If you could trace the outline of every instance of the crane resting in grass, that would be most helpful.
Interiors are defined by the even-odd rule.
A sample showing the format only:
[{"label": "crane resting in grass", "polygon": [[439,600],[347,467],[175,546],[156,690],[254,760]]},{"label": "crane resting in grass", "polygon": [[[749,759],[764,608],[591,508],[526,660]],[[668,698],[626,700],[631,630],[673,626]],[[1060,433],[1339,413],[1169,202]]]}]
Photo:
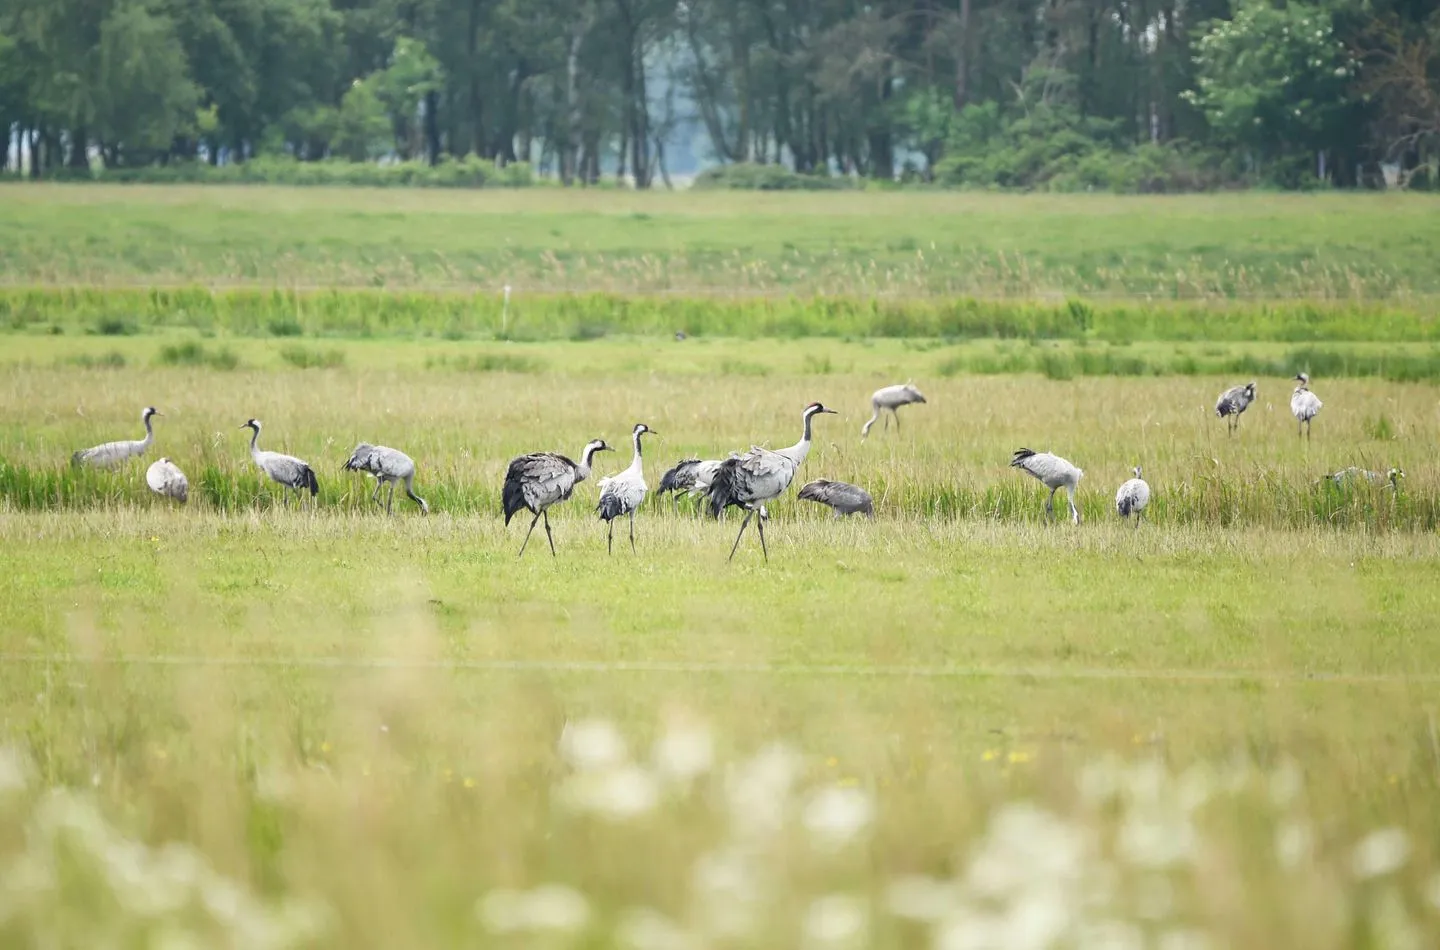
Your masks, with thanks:
[{"label": "crane resting in grass", "polygon": [[144,438],[139,440],[123,440],[108,442],[75,452],[71,459],[72,465],[96,468],[109,468],[145,453],[153,443],[154,437],[152,417],[162,415],[153,407],[145,407],[142,412],[141,420],[145,430]]},{"label": "crane resting in grass", "polygon": [[559,453],[533,453],[517,457],[509,463],[502,493],[502,500],[506,526],[517,512],[523,508],[529,510],[534,516],[517,557],[522,557],[537,521],[543,520],[552,555],[556,553],[548,517],[548,508],[570,497],[575,487],[590,476],[594,455],[599,452],[612,450],[603,439],[593,439],[583,448],[579,464]]},{"label": "crane resting in grass", "polygon": [[422,514],[429,514],[429,503],[413,491],[413,481],[416,469],[414,461],[406,454],[396,449],[362,442],[356,448],[343,466],[345,470],[365,472],[373,476],[376,481],[371,500],[378,504],[381,488],[388,483],[389,492],[385,505],[386,514],[391,514],[396,484],[403,481],[406,496],[419,505]]}]

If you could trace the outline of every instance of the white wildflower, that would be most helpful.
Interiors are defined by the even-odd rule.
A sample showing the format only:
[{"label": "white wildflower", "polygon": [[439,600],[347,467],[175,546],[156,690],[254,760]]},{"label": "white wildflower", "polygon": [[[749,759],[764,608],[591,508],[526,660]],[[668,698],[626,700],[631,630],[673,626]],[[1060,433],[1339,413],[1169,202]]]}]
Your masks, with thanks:
[{"label": "white wildflower", "polygon": [[1303,777],[1298,767],[1293,762],[1285,761],[1269,776],[1269,791],[1271,800],[1277,807],[1284,807],[1298,799],[1303,789]]},{"label": "white wildflower", "polygon": [[565,723],[559,741],[559,752],[570,766],[581,771],[597,770],[621,764],[627,759],[626,742],[616,726],[608,720],[591,719]]},{"label": "white wildflower", "polygon": [[1141,879],[1135,886],[1135,906],[1137,916],[1144,920],[1159,921],[1168,918],[1174,910],[1174,889],[1168,877],[1158,874],[1150,874]]},{"label": "white wildflower", "polygon": [[959,902],[959,891],[953,882],[943,881],[924,875],[908,875],[892,881],[885,890],[885,906],[891,914],[904,919],[923,922],[933,922],[944,918],[956,908]]},{"label": "white wildflower", "polygon": [[792,787],[798,776],[801,765],[800,756],[782,744],[772,744],[733,770],[728,777],[727,788],[732,820],[737,830],[762,835],[774,833],[783,826],[788,809]]},{"label": "white wildflower", "polygon": [[832,948],[864,945],[868,941],[869,921],[869,906],[865,900],[857,896],[842,894],[830,894],[814,900],[806,911],[802,923],[802,945],[809,947]]},{"label": "white wildflower", "polygon": [[993,915],[974,912],[964,909],[948,916],[934,931],[933,947],[937,950],[1009,950],[1006,941],[1007,935],[1004,921]]},{"label": "white wildflower", "polygon": [[1364,880],[1389,874],[1401,868],[1408,859],[1411,846],[1406,832],[1398,828],[1387,828],[1370,833],[1356,845],[1352,857],[1352,871],[1357,879]]},{"label": "white wildflower", "polygon": [[1137,926],[1128,922],[1116,920],[1100,920],[1085,923],[1078,929],[1075,945],[1080,950],[1144,950],[1146,945],[1143,934]]},{"label": "white wildflower", "polygon": [[583,930],[589,922],[591,914],[589,904],[583,894],[564,884],[543,884],[529,891],[506,889],[491,890],[477,903],[476,912],[483,925],[493,933],[537,932],[542,931],[569,933]]},{"label": "white wildflower", "polygon": [[874,817],[874,806],[869,795],[858,788],[828,787],[817,792],[806,805],[801,818],[816,845],[824,848],[837,848],[847,844],[867,828]]},{"label": "white wildflower", "polygon": [[23,791],[28,783],[30,768],[28,758],[18,750],[10,746],[0,747],[0,795]]},{"label": "white wildflower", "polygon": [[587,771],[571,776],[559,789],[558,801],[577,811],[591,813],[612,821],[621,821],[633,818],[653,810],[659,802],[659,786],[654,776],[643,768],[633,765],[621,765],[600,771]]},{"label": "white wildflower", "polygon": [[615,938],[618,944],[631,950],[702,950],[703,944],[699,938],[660,912],[650,908],[632,908],[624,913],[616,927]]},{"label": "white wildflower", "polygon": [[1003,898],[1043,881],[1075,881],[1081,878],[1090,843],[1085,831],[1027,803],[1006,805],[995,817],[979,849],[966,868],[965,882],[968,889],[980,897]]},{"label": "white wildflower", "polygon": [[1286,822],[1277,829],[1275,846],[1277,859],[1281,866],[1287,869],[1293,869],[1309,859],[1313,851],[1313,834],[1308,826],[1298,822]]},{"label": "white wildflower", "polygon": [[655,770],[669,780],[684,783],[709,771],[714,764],[714,741],[709,729],[702,725],[681,721],[674,721],[667,725],[664,731],[656,741],[652,754]]},{"label": "white wildflower", "polygon": [[1078,924],[1075,903],[1067,889],[1054,881],[1040,881],[1018,892],[1010,902],[1005,918],[1005,938],[1002,945],[1007,950],[1047,950],[1056,944]]},{"label": "white wildflower", "polygon": [[1191,929],[1173,929],[1162,932],[1156,944],[1156,950],[1209,950],[1212,944],[1210,938],[1202,931]]},{"label": "white wildflower", "polygon": [[1117,848],[1123,860],[1138,867],[1165,868],[1184,862],[1192,856],[1196,843],[1196,833],[1188,818],[1170,809],[1162,807],[1134,808],[1126,815],[1118,834]]}]

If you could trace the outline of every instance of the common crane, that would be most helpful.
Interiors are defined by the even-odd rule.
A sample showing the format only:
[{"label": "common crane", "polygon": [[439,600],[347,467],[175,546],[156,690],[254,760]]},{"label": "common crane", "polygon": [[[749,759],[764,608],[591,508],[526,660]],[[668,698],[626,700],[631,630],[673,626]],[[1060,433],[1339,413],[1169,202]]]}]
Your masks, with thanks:
[{"label": "common crane", "polygon": [[791,447],[774,451],[755,446],[743,455],[722,462],[707,491],[712,511],[717,518],[726,507],[735,506],[745,509],[746,513],[729,557],[731,561],[745,530],[757,509],[761,511],[761,518],[757,525],[764,555],[768,562],[768,554],[764,534],[765,513],[763,504],[780,496],[789,486],[801,464],[805,461],[811,446],[813,416],[823,413],[838,414],[815,401],[803,410],[803,438]]},{"label": "common crane", "polygon": [[1238,427],[1239,418],[1254,400],[1256,393],[1256,382],[1252,381],[1242,386],[1236,386],[1226,390],[1218,398],[1215,407],[1217,417],[1227,419],[1229,433],[1233,434]]},{"label": "common crane", "polygon": [[506,526],[521,507],[532,511],[534,517],[517,557],[522,556],[537,522],[543,517],[546,534],[554,557],[555,550],[547,515],[549,507],[570,497],[576,485],[590,476],[594,454],[612,449],[603,439],[589,441],[582,451],[580,464],[559,453],[533,453],[517,457],[509,463],[502,494]]},{"label": "common crane", "polygon": [[149,488],[157,494],[174,499],[183,504],[188,501],[188,481],[184,473],[167,457],[162,457],[150,465],[146,473],[146,481]]},{"label": "common crane", "polygon": [[1141,466],[1137,465],[1134,469],[1134,477],[1124,482],[1117,491],[1115,502],[1117,514],[1123,518],[1135,515],[1137,528],[1150,499],[1150,487],[1142,476]]},{"label": "common crane", "polygon": [[[319,494],[318,482],[310,465],[295,457],[276,452],[260,450],[257,444],[262,427],[260,421],[251,418],[239,428],[250,428],[252,432],[250,451],[253,460],[272,481],[292,490],[303,500],[299,493],[308,490],[312,498]],[[287,508],[290,497],[288,493],[283,496]]]},{"label": "common crane", "polygon": [[801,488],[798,494],[798,498],[817,502],[829,506],[834,512],[835,519],[861,512],[873,520],[873,499],[870,493],[859,487],[849,483],[819,479],[808,483]]},{"label": "common crane", "polygon": [[609,527],[607,538],[607,553],[613,553],[613,521],[624,514],[629,516],[630,539],[633,553],[635,549],[634,530],[634,513],[643,502],[648,489],[644,479],[641,442],[643,434],[655,432],[644,424],[635,424],[632,434],[634,451],[632,462],[628,468],[617,474],[601,480],[599,484],[600,493],[596,510]]},{"label": "common crane", "polygon": [[[862,439],[868,437],[869,430],[880,417],[883,411],[888,410],[894,418],[898,434],[900,427],[897,408],[914,403],[923,404],[927,401],[917,388],[909,383],[884,387],[874,392],[871,399],[873,415],[862,427]],[[885,416],[884,428],[888,429],[890,416]]]},{"label": "common crane", "polygon": [[1398,491],[1400,479],[1407,477],[1402,468],[1391,467],[1386,473],[1362,469],[1354,465],[1325,476],[1319,481],[1324,482],[1328,481],[1338,487],[1344,487],[1362,480],[1376,486],[1386,487]]},{"label": "common crane", "polygon": [[1309,378],[1308,374],[1301,372],[1293,378],[1301,383],[1294,390],[1291,400],[1291,409],[1302,431],[1297,433],[1309,439],[1311,422],[1323,407],[1323,403],[1314,393],[1309,390]]},{"label": "common crane", "polygon": [[[679,498],[682,493],[692,496],[703,496],[724,460],[704,460],[692,458],[682,460],[663,474],[660,484],[656,491],[657,497],[668,492],[672,494],[678,512]],[[729,458],[739,458],[738,454],[732,452]]]},{"label": "common crane", "polygon": [[1027,448],[1021,448],[1014,453],[1009,466],[1019,468],[1030,474],[1052,490],[1046,501],[1047,516],[1054,519],[1053,500],[1056,492],[1063,487],[1066,491],[1073,523],[1080,524],[1080,516],[1074,500],[1079,480],[1083,477],[1083,471],[1065,459],[1049,453],[1037,453]]},{"label": "common crane", "polygon": [[378,504],[381,488],[388,483],[389,492],[385,505],[387,515],[392,513],[393,499],[397,482],[403,482],[406,495],[419,505],[422,514],[429,514],[429,503],[413,491],[413,481],[416,468],[413,460],[406,454],[396,449],[361,442],[342,467],[346,470],[365,472],[373,476],[376,481],[371,500]]},{"label": "common crane", "polygon": [[143,408],[141,419],[145,430],[145,437],[140,440],[123,440],[108,442],[75,452],[71,459],[72,465],[99,468],[108,468],[138,456],[143,455],[153,443],[154,439],[152,417],[162,415],[153,407]]}]

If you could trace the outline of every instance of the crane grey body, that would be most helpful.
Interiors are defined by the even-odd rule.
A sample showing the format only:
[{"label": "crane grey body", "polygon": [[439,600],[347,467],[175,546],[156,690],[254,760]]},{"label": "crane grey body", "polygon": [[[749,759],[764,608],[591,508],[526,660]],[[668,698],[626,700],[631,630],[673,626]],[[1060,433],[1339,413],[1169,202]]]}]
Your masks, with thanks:
[{"label": "crane grey body", "polygon": [[789,448],[773,451],[756,446],[743,455],[727,460],[721,464],[707,491],[712,511],[717,518],[727,506],[742,507],[747,511],[730,554],[732,560],[744,531],[757,510],[762,513],[757,525],[765,558],[768,562],[768,549],[764,540],[765,503],[778,497],[788,488],[800,466],[805,461],[811,446],[813,417],[820,413],[836,413],[817,402],[808,405],[803,412],[803,431],[801,440]]},{"label": "crane grey body", "polygon": [[1322,402],[1314,393],[1309,390],[1309,379],[1308,374],[1302,372],[1293,377],[1300,383],[1293,392],[1291,400],[1291,410],[1299,425],[1299,434],[1309,438],[1311,422],[1320,411],[1323,406]]},{"label": "crane grey body", "polygon": [[420,507],[422,514],[429,514],[428,502],[413,491],[413,481],[416,469],[414,461],[406,454],[396,449],[361,442],[343,466],[345,470],[366,472],[376,479],[372,500],[378,504],[381,488],[388,483],[389,493],[385,505],[386,513],[391,514],[396,484],[403,482],[406,495]]},{"label": "crane grey body", "polygon": [[609,527],[607,538],[607,553],[613,553],[613,521],[623,515],[629,515],[630,542],[635,553],[634,526],[634,513],[643,502],[648,489],[644,479],[641,442],[643,434],[655,432],[643,423],[635,426],[632,433],[634,453],[630,466],[618,474],[602,479],[599,485],[600,493],[596,510]]},{"label": "crane grey body", "polygon": [[808,483],[801,488],[797,498],[818,502],[828,506],[834,511],[835,518],[861,513],[873,519],[873,499],[870,493],[859,487],[849,483],[819,479]]},{"label": "crane grey body", "polygon": [[184,473],[168,458],[162,457],[150,465],[146,473],[146,481],[149,488],[157,494],[174,499],[183,504],[188,501],[188,481]]},{"label": "crane grey body", "polygon": [[153,407],[146,407],[142,412],[142,421],[145,431],[144,437],[139,440],[120,440],[101,444],[73,453],[71,459],[72,465],[99,468],[108,468],[144,454],[153,443],[154,438],[152,416],[162,415]]},{"label": "crane grey body", "polygon": [[[715,475],[725,460],[704,460],[693,458],[682,460],[663,474],[660,484],[656,491],[657,496],[670,492],[675,501],[675,506],[678,512],[679,497],[683,493],[691,497],[704,497]],[[731,453],[729,459],[739,458],[738,453]]]},{"label": "crane grey body", "polygon": [[1256,382],[1252,381],[1247,384],[1230,388],[1221,394],[1216,402],[1215,409],[1217,417],[1227,419],[1229,432],[1233,434],[1238,427],[1239,418],[1254,400],[1256,393]]},{"label": "crane grey body", "polygon": [[890,416],[885,417],[884,428],[888,429],[889,420],[893,415],[898,433],[900,426],[898,415],[898,407],[916,403],[923,404],[927,401],[917,388],[909,383],[883,387],[872,394],[872,417],[862,426],[862,439],[868,437],[869,430],[885,411],[889,410]]},{"label": "crane grey body", "polygon": [[[295,457],[276,452],[260,450],[257,445],[262,425],[257,419],[250,419],[239,428],[250,428],[252,432],[250,452],[255,464],[274,482],[292,490],[303,500],[302,492],[308,490],[312,499],[318,494],[318,482],[311,466],[307,463]],[[287,507],[290,497],[287,492],[283,497]]]},{"label": "crane grey body", "polygon": [[597,439],[589,442],[582,451],[579,464],[559,453],[533,453],[513,458],[508,467],[502,495],[506,526],[522,507],[532,512],[534,517],[518,555],[522,557],[537,521],[543,520],[553,557],[555,550],[547,513],[549,507],[570,497],[576,485],[590,476],[594,454],[611,449],[603,440]]},{"label": "crane grey body", "polygon": [[1054,519],[1053,500],[1056,492],[1063,487],[1066,491],[1073,523],[1079,524],[1080,518],[1074,499],[1079,480],[1083,477],[1083,471],[1068,461],[1050,453],[1037,453],[1027,448],[1021,448],[1014,453],[1010,465],[1021,469],[1039,480],[1052,491],[1046,501],[1047,516]]},{"label": "crane grey body", "polygon": [[1134,477],[1123,483],[1117,491],[1115,502],[1117,514],[1122,517],[1136,516],[1136,527],[1145,509],[1148,505],[1151,493],[1149,485],[1142,477],[1141,467],[1137,465],[1134,469]]},{"label": "crane grey body", "polygon": [[1402,468],[1394,467],[1383,473],[1352,466],[1324,476],[1320,481],[1327,481],[1338,487],[1345,487],[1363,481],[1375,486],[1386,487],[1398,491],[1399,480],[1406,477]]}]

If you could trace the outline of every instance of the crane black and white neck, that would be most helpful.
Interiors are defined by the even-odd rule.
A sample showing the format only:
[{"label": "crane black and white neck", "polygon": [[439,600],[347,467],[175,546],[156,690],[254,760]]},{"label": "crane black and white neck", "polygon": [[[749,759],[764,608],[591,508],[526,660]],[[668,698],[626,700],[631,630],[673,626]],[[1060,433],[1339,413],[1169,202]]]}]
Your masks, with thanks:
[{"label": "crane black and white neck", "polygon": [[[808,456],[812,439],[812,420],[818,414],[836,412],[815,401],[803,410],[803,432],[800,441],[788,448],[772,451],[756,446],[743,455],[727,460],[721,464],[707,491],[712,511],[717,518],[726,507],[735,506],[745,509],[746,513],[730,554],[732,561],[744,531],[757,510],[763,511],[764,503],[779,497],[790,485],[798,469]],[[764,513],[757,524],[764,556],[769,561],[764,531],[766,517]]]},{"label": "crane black and white neck", "polygon": [[532,512],[534,517],[517,556],[522,556],[537,522],[543,518],[546,534],[554,557],[556,552],[548,519],[548,508],[570,497],[576,485],[590,477],[594,455],[598,452],[612,450],[603,439],[594,439],[585,445],[578,463],[559,453],[533,453],[517,457],[509,463],[502,493],[502,502],[507,526],[515,513],[524,508]]},{"label": "crane black and white neck", "polygon": [[1309,388],[1309,375],[1302,372],[1293,377],[1300,383],[1293,391],[1291,402],[1291,409],[1299,425],[1298,433],[1309,440],[1311,422],[1323,406],[1322,402]]},{"label": "crane black and white neck", "polygon": [[613,553],[613,521],[623,515],[628,515],[632,553],[635,553],[634,524],[635,512],[643,502],[648,489],[644,479],[642,453],[642,435],[655,432],[646,425],[641,423],[635,425],[632,433],[633,445],[633,458],[629,467],[617,474],[601,480],[599,484],[600,493],[596,511],[609,527],[607,538],[607,553]]},{"label": "crane black and white neck", "polygon": [[72,465],[99,468],[108,468],[144,454],[153,443],[154,437],[152,417],[162,415],[153,407],[143,408],[141,419],[146,434],[139,440],[123,440],[108,442],[75,452],[71,458]]},{"label": "crane black and white neck", "polygon": [[1233,435],[1238,426],[1240,416],[1254,400],[1256,395],[1256,382],[1252,381],[1247,384],[1233,387],[1223,392],[1216,401],[1215,410],[1217,417],[1227,419],[1229,433]]},{"label": "crane black and white neck", "polygon": [[150,465],[146,474],[147,485],[155,493],[178,501],[184,505],[188,499],[188,481],[184,473],[169,458],[163,457]]},{"label": "crane black and white neck", "polygon": [[873,520],[873,499],[869,492],[855,485],[843,482],[818,479],[808,483],[800,488],[797,498],[814,501],[826,505],[832,509],[836,519],[858,513],[862,513]]},{"label": "crane black and white neck", "polygon": [[926,403],[926,399],[914,385],[908,383],[883,387],[872,394],[872,417],[862,426],[862,439],[866,438],[871,427],[887,409],[890,415],[885,417],[884,428],[888,429],[890,419],[893,415],[898,433],[900,429],[898,409],[903,406],[917,403],[922,404]]},{"label": "crane black and white neck", "polygon": [[1147,482],[1143,480],[1141,466],[1137,465],[1133,470],[1134,477],[1124,482],[1117,491],[1115,502],[1117,514],[1123,518],[1135,515],[1137,527],[1150,498],[1150,488]]},{"label": "crane black and white neck", "polygon": [[[303,503],[303,492],[307,490],[313,499],[318,493],[318,481],[310,465],[295,457],[276,452],[260,450],[257,445],[262,426],[259,420],[251,419],[238,428],[251,428],[252,434],[250,453],[256,465],[274,482],[294,491]],[[289,493],[285,493],[283,497],[288,508]]]},{"label": "crane black and white neck", "polygon": [[396,449],[362,442],[355,449],[342,468],[346,470],[366,472],[376,479],[372,501],[378,504],[381,488],[388,483],[389,492],[385,505],[387,515],[392,513],[393,500],[397,483],[403,482],[406,496],[419,505],[422,514],[429,514],[429,506],[427,501],[414,492],[413,483],[416,469],[414,461],[406,454]]},{"label": "crane black and white neck", "polygon": [[1053,520],[1053,500],[1056,492],[1063,487],[1066,491],[1073,523],[1080,524],[1080,516],[1074,500],[1079,480],[1083,477],[1083,471],[1065,459],[1049,453],[1037,453],[1027,448],[1021,448],[1014,453],[1010,465],[1021,469],[1034,477],[1051,490],[1046,502],[1046,514]]}]

